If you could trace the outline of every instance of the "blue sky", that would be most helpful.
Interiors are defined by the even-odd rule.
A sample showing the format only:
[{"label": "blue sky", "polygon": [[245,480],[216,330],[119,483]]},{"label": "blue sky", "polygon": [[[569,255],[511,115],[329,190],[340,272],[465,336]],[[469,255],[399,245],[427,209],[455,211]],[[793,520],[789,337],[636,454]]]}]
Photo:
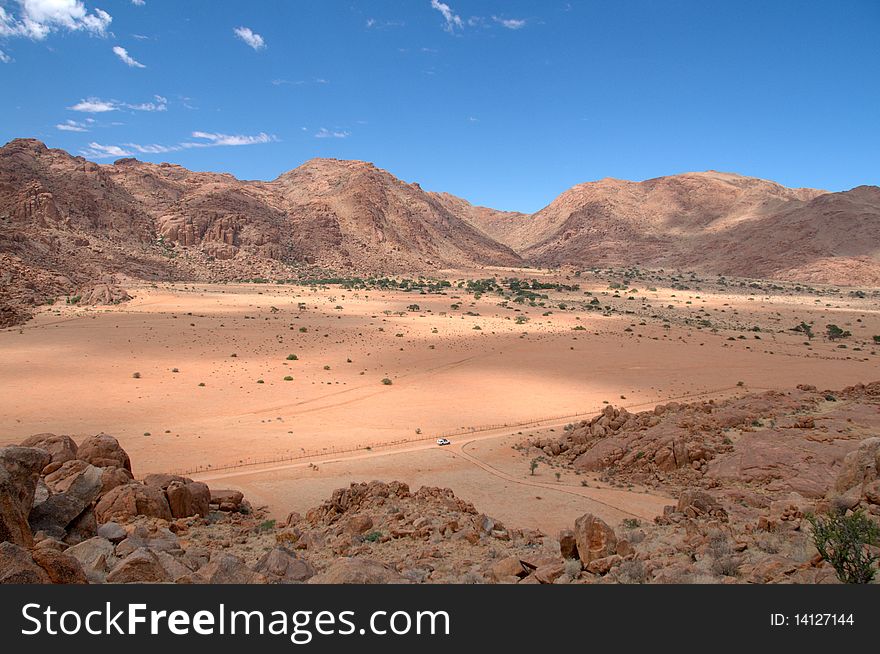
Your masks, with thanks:
[{"label": "blue sky", "polygon": [[193,169],[229,172],[246,179],[271,179],[313,157],[366,159],[404,179],[496,208],[535,211],[571,185],[608,176],[636,180],[688,171],[714,169],[768,178],[787,185],[841,190],[880,182],[880,7],[878,0],[693,2],[681,0],[532,1],[422,0],[346,1],[104,0],[0,0],[0,141],[28,136],[105,163],[127,154],[149,161],[172,161]]}]

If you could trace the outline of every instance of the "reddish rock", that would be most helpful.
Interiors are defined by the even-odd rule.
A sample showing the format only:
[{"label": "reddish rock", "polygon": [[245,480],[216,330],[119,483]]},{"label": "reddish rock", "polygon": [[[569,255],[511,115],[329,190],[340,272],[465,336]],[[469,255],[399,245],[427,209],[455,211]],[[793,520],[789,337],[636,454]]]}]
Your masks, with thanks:
[{"label": "reddish rock", "polygon": [[116,564],[106,577],[108,583],[160,583],[174,581],[171,577],[156,554],[145,548],[141,548],[134,551]]},{"label": "reddish rock", "polygon": [[51,455],[51,463],[62,463],[77,457],[77,445],[73,439],[65,435],[57,435],[49,433],[44,433],[31,436],[20,444],[24,447],[32,447],[45,450]]},{"label": "reddish rock", "polygon": [[96,516],[99,523],[115,520],[129,520],[139,515],[159,518],[170,521],[172,517],[165,494],[159,489],[155,487],[146,486],[137,482],[131,482],[124,485],[115,487],[100,499],[95,509]]},{"label": "reddish rock", "polygon": [[578,558],[577,541],[574,531],[570,529],[564,529],[559,532],[558,538],[560,546],[560,554],[565,559],[573,559]]},{"label": "reddish rock", "polygon": [[355,558],[348,557],[337,560],[322,572],[308,580],[308,584],[406,584],[410,581],[396,571],[383,563],[371,559]]},{"label": "reddish rock", "polygon": [[263,574],[270,583],[301,583],[306,581],[316,574],[314,567],[307,560],[297,557],[293,552],[282,547],[276,547],[264,554],[254,567],[254,571]]},{"label": "reddish rock", "polygon": [[13,446],[0,449],[0,540],[28,547],[33,546],[33,538],[28,518],[36,493],[40,472],[50,461],[49,453],[41,449]]},{"label": "reddish rock", "polygon": [[591,561],[615,554],[617,539],[613,529],[602,520],[591,514],[585,514],[576,520],[574,530],[579,558],[586,567]]},{"label": "reddish rock", "polygon": [[1,542],[0,547],[0,584],[44,584],[51,583],[51,579],[45,570],[36,563],[27,549],[11,542]]},{"label": "reddish rock", "polygon": [[116,438],[107,434],[101,433],[84,440],[78,447],[77,458],[98,467],[116,467],[131,471],[131,463],[128,455],[119,444]]},{"label": "reddish rock", "polygon": [[82,567],[77,559],[65,553],[46,548],[36,548],[31,552],[34,562],[46,572],[52,584],[87,584],[88,581]]}]

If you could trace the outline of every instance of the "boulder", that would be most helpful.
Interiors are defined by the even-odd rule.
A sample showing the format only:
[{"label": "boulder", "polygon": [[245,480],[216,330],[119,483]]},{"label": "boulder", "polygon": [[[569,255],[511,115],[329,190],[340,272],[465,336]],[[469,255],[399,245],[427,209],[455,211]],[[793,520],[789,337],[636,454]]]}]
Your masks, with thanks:
[{"label": "boulder", "polygon": [[48,548],[37,548],[31,551],[31,555],[35,563],[44,570],[53,584],[87,584],[88,582],[85,572],[77,559],[63,552]]},{"label": "boulder", "polygon": [[712,495],[704,491],[696,490],[684,490],[681,494],[676,508],[676,512],[685,514],[689,517],[694,518],[710,515],[720,517],[726,516],[726,512]]},{"label": "boulder", "polygon": [[227,511],[231,512],[238,511],[243,500],[243,495],[240,491],[232,490],[210,490],[210,504],[215,505],[222,511]]},{"label": "boulder", "polygon": [[864,485],[863,495],[868,502],[876,505],[880,505],[880,480],[875,480]]},{"label": "boulder", "polygon": [[74,545],[97,535],[97,522],[94,509],[89,507],[67,526],[67,533],[62,540],[69,545]]},{"label": "boulder", "polygon": [[880,437],[871,437],[862,441],[857,449],[846,456],[834,482],[834,491],[842,494],[854,487],[870,483],[877,479],[880,468]]},{"label": "boulder", "polygon": [[520,558],[515,556],[511,556],[500,560],[493,564],[491,570],[492,575],[496,581],[500,581],[511,576],[516,577],[522,577],[526,576],[527,572]]},{"label": "boulder", "polygon": [[33,546],[33,537],[28,521],[28,516],[33,505],[40,472],[50,461],[50,454],[42,449],[13,446],[0,449],[0,541],[6,541],[27,547]]},{"label": "boulder", "polygon": [[0,584],[44,584],[51,583],[51,579],[45,570],[36,563],[28,550],[12,542],[1,542],[0,547]]},{"label": "boulder", "polygon": [[34,506],[30,513],[29,521],[32,531],[42,530],[55,537],[63,537],[69,525],[89,508],[97,498],[102,488],[102,474],[100,469],[82,460],[73,459],[65,462],[56,470],[43,479],[50,492],[48,498]]},{"label": "boulder", "polygon": [[122,468],[131,472],[131,465],[129,456],[121,447],[116,438],[107,434],[101,433],[84,440],[78,447],[77,458],[98,467],[113,467]]},{"label": "boulder", "polygon": [[113,520],[129,520],[139,515],[158,518],[170,521],[172,517],[165,495],[159,488],[144,485],[137,482],[131,482],[124,485],[115,487],[100,499],[95,509],[97,519],[100,524]]},{"label": "boulder", "polygon": [[263,574],[270,583],[298,583],[305,582],[316,574],[314,567],[306,560],[298,557],[288,549],[281,547],[277,547],[264,554],[254,567],[254,571]]},{"label": "boulder", "polygon": [[543,584],[552,584],[565,573],[565,563],[559,562],[542,565],[537,568],[536,569],[533,574],[538,581]]},{"label": "boulder", "polygon": [[145,476],[143,480],[144,485],[153,486],[160,488],[164,491],[174,482],[180,483],[185,485],[192,482],[192,479],[177,475],[165,473],[153,473]]},{"label": "boulder", "polygon": [[102,487],[99,497],[103,497],[107,493],[114,488],[128,483],[134,480],[131,472],[123,468],[109,467],[102,468]]},{"label": "boulder", "polygon": [[116,546],[116,554],[123,557],[140,548],[147,548],[154,552],[173,552],[178,553],[181,549],[180,542],[177,536],[167,528],[159,528],[149,529],[143,525],[137,525],[129,535]]},{"label": "boulder", "polygon": [[210,510],[210,491],[205,483],[182,480],[172,480],[165,488],[165,493],[173,518],[180,518],[194,516],[206,516]]},{"label": "boulder", "polygon": [[98,536],[68,548],[64,553],[74,558],[79,562],[89,582],[94,583],[104,583],[108,572],[118,563],[118,559],[115,555],[113,543],[106,539]]},{"label": "boulder", "polygon": [[616,553],[617,538],[613,529],[606,522],[591,514],[585,514],[576,520],[574,531],[576,540],[578,555],[584,566],[588,566],[591,561],[612,555]]},{"label": "boulder", "polygon": [[192,498],[192,515],[197,515],[203,517],[207,516],[210,511],[211,492],[206,484],[202,482],[191,482],[186,485]]},{"label": "boulder", "polygon": [[106,580],[111,583],[160,583],[174,581],[171,577],[156,554],[145,548],[141,548],[134,551],[116,564],[107,575]]},{"label": "boulder", "polygon": [[214,552],[211,556],[209,562],[197,571],[192,577],[193,582],[207,584],[253,584],[266,583],[266,579],[263,575],[248,568],[242,559],[234,555],[224,552]]},{"label": "boulder", "polygon": [[312,584],[403,584],[410,582],[392,568],[378,561],[369,559],[345,557],[338,559],[322,572],[310,578],[307,583]]},{"label": "boulder", "polygon": [[560,554],[565,559],[573,559],[578,558],[577,542],[575,532],[570,529],[564,529],[559,532],[558,540],[560,547]]},{"label": "boulder", "polygon": [[42,449],[49,453],[51,458],[50,463],[62,463],[77,458],[77,445],[73,439],[65,435],[57,435],[49,433],[44,433],[31,436],[21,443],[21,446]]},{"label": "boulder", "polygon": [[363,534],[373,527],[373,520],[367,515],[359,514],[354,516],[353,516],[346,521],[344,529],[348,533],[354,535]]},{"label": "boulder", "polygon": [[125,529],[117,523],[113,522],[108,522],[98,526],[97,531],[97,535],[113,543],[118,543],[125,539],[128,535]]},{"label": "boulder", "polygon": [[603,575],[610,571],[612,567],[620,564],[623,560],[621,556],[615,554],[612,555],[592,560],[586,567],[588,572],[594,574]]}]

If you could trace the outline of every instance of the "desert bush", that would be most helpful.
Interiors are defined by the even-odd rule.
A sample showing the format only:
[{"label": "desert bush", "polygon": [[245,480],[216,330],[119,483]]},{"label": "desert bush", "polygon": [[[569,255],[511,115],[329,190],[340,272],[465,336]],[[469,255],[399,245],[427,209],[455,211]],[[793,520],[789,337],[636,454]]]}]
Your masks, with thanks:
[{"label": "desert bush", "polygon": [[135,372],[131,375],[135,379],[140,379],[141,377],[141,373],[139,372]]},{"label": "desert bush", "polygon": [[381,380],[381,383],[384,385],[392,385],[392,380],[386,377]]},{"label": "desert bush", "polygon": [[851,336],[851,332],[844,330],[835,324],[828,324],[826,327],[826,334],[829,340],[834,340]]},{"label": "desert bush", "polygon": [[270,531],[274,529],[276,525],[276,520],[272,519],[262,522],[257,528],[257,532],[265,532]]},{"label": "desert bush", "polygon": [[623,561],[617,568],[616,572],[618,581],[625,584],[641,584],[647,582],[647,575],[643,563],[638,560],[630,560],[628,561]]},{"label": "desert bush", "polygon": [[734,552],[733,548],[728,537],[725,533],[716,530],[709,535],[709,540],[707,549],[708,553],[712,559],[711,568],[714,573],[726,576],[737,576],[740,563]]},{"label": "desert bush", "polygon": [[580,559],[567,559],[564,564],[564,570],[565,574],[572,578],[576,578],[580,573],[582,569],[582,565]]},{"label": "desert bush", "polygon": [[298,356],[295,354],[288,354],[285,360],[292,361],[298,360]]},{"label": "desert bush", "polygon": [[848,515],[838,510],[823,516],[808,515],[807,518],[812,528],[813,543],[822,558],[833,566],[841,582],[848,583],[871,583],[876,573],[874,565],[879,556],[870,551],[869,547],[880,545],[880,528],[859,509]]}]

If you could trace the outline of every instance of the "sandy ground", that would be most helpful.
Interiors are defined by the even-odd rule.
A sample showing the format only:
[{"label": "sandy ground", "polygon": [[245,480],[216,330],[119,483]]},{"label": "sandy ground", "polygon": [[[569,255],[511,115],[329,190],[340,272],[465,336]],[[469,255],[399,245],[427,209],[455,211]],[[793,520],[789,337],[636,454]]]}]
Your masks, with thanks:
[{"label": "sandy ground", "polygon": [[[443,295],[278,285],[148,284],[133,288],[134,301],[114,307],[50,307],[25,326],[0,332],[0,444],[17,442],[34,433],[51,432],[82,436],[103,431],[115,435],[132,457],[136,473],[221,467],[281,457],[310,456],[320,461],[317,470],[306,465],[266,466],[205,474],[204,478],[222,478],[277,514],[304,510],[327,497],[333,488],[366,479],[400,479],[413,485],[448,486],[484,511],[516,526],[555,529],[589,509],[613,518],[656,513],[668,499],[647,500],[640,491],[604,499],[575,479],[556,481],[549,471],[532,476],[510,447],[523,422],[593,412],[608,402],[634,408],[702,393],[722,395],[758,388],[787,388],[803,382],[831,389],[880,377],[872,336],[880,333],[877,300],[799,293],[765,295],[750,289],[676,290],[667,286],[616,295],[605,279],[581,279],[578,291],[550,291],[545,306],[503,305],[501,297],[487,293],[478,298],[454,287]],[[819,336],[810,342],[789,328],[802,320],[815,323],[817,334],[831,321],[853,332],[843,349]],[[379,445],[452,433],[453,448],[441,449],[424,440],[402,453]],[[460,429],[511,424],[461,448]],[[618,309],[608,317],[583,307],[593,296]],[[355,459],[326,464],[319,455],[356,448]],[[531,485],[540,481],[576,492]]]}]

